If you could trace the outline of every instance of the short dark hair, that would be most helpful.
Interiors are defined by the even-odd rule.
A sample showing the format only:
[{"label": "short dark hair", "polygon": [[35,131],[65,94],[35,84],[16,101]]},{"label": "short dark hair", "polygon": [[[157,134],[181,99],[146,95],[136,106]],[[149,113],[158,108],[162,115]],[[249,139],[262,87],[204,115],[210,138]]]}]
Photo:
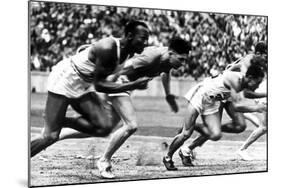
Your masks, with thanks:
[{"label": "short dark hair", "polygon": [[148,25],[144,22],[139,20],[132,20],[128,22],[125,27],[125,36],[127,36],[129,32],[130,33],[134,33],[137,27],[138,26],[142,26],[148,29],[149,29]]},{"label": "short dark hair", "polygon": [[169,48],[180,54],[188,54],[191,49],[191,45],[190,42],[179,37],[175,37],[171,39],[169,43]]},{"label": "short dark hair", "polygon": [[264,57],[260,55],[254,55],[250,61],[250,64],[253,65],[259,66],[263,71],[266,71],[267,69],[267,58]]},{"label": "short dark hair", "polygon": [[267,54],[267,44],[263,41],[258,42],[255,46],[255,53],[266,54]]},{"label": "short dark hair", "polygon": [[263,78],[265,75],[264,71],[265,71],[262,67],[257,64],[252,63],[249,67],[246,73],[247,78],[248,76],[252,76],[254,79],[259,78]]}]

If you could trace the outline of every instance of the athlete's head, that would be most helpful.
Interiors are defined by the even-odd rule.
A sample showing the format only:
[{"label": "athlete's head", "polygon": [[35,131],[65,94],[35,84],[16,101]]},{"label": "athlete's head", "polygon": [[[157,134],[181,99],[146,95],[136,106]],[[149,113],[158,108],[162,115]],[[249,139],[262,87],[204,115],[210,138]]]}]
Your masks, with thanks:
[{"label": "athlete's head", "polygon": [[259,85],[262,81],[265,75],[264,69],[261,66],[260,67],[258,62],[259,60],[261,64],[263,60],[264,62],[264,58],[260,56],[254,56],[251,61],[256,61],[256,63],[252,62],[247,71],[245,77],[245,85],[244,87],[249,89],[251,90],[255,90]]},{"label": "athlete's head", "polygon": [[128,44],[128,49],[133,52],[140,53],[143,51],[144,47],[146,47],[148,43],[149,34],[149,30],[148,26],[145,22],[133,20],[126,24],[125,29],[125,37],[127,38]]},{"label": "athlete's head", "polygon": [[266,57],[268,52],[267,48],[267,44],[265,42],[262,41],[258,42],[255,46],[255,54],[260,55],[266,55]]},{"label": "athlete's head", "polygon": [[173,38],[172,38],[169,43],[170,56],[170,60],[169,63],[172,68],[176,69],[180,67],[187,59],[190,49],[191,51],[191,46],[190,42],[187,41],[181,38],[177,37]]},{"label": "athlete's head", "polygon": [[265,71],[267,70],[267,57],[263,55],[259,55],[261,54],[257,55],[254,55],[252,59],[250,60],[250,64],[256,65],[260,67]]}]

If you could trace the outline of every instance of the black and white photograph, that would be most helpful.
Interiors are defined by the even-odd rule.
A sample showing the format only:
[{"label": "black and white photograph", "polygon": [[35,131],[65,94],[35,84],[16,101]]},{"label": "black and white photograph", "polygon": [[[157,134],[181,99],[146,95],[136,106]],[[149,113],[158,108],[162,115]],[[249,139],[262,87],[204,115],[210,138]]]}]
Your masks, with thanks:
[{"label": "black and white photograph", "polygon": [[268,16],[256,14],[237,14],[229,12],[196,11],[111,5],[71,3],[67,2],[28,1],[29,100],[29,132],[28,163],[29,187],[86,184],[174,178],[183,178],[268,172],[268,104]]}]

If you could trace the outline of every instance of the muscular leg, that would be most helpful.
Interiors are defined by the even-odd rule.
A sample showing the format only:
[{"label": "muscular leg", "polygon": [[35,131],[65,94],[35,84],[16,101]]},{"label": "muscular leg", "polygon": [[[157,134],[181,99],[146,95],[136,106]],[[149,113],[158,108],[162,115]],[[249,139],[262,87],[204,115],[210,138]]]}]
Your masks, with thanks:
[{"label": "muscular leg", "polygon": [[120,148],[122,144],[126,141],[128,137],[134,133],[137,129],[137,124],[136,115],[130,96],[116,96],[111,98],[112,103],[114,108],[121,119],[123,124],[123,125],[114,132],[111,136],[111,138],[105,151],[102,157],[98,160],[97,164],[100,174],[103,178],[107,178],[111,179],[115,177],[113,173],[111,171],[111,158],[116,151]]},{"label": "muscular leg", "polygon": [[[197,147],[199,147],[203,145],[209,138],[207,135],[199,135],[198,137],[193,140],[189,146],[188,145],[187,151],[189,150],[193,150]],[[182,148],[183,152],[185,150],[183,146]]]},{"label": "muscular leg", "polygon": [[[266,133],[267,129],[266,125],[265,124],[265,123],[260,122],[260,124],[259,124],[257,129],[255,129],[243,144],[240,149],[241,150],[245,150],[259,138]],[[264,119],[266,115],[267,114],[264,114]]]},{"label": "muscular leg", "polygon": [[193,133],[195,122],[199,114],[194,107],[190,104],[188,104],[186,114],[184,121],[184,125],[181,133],[175,136],[175,137],[170,145],[168,149],[167,157],[171,159],[172,159],[173,155],[179,147],[183,145],[183,144],[191,135]]},{"label": "muscular leg", "polygon": [[[68,128],[66,128],[66,127],[62,129],[59,137],[59,140],[70,139],[77,139],[93,137],[93,135],[85,133],[80,132],[76,130]],[[115,124],[116,126],[120,120],[119,116],[117,115],[115,111],[113,111],[113,115],[116,117],[112,119],[114,120],[112,121],[115,128]],[[75,118],[68,118],[69,120],[67,121],[71,121],[71,119],[74,121]]]},{"label": "muscular leg", "polygon": [[[204,125],[205,129],[209,129],[207,130],[203,131],[198,137],[194,139],[188,147],[182,147],[182,151],[185,153],[189,153],[191,149],[192,150],[193,150],[197,147],[201,147],[205,142],[209,140],[209,135],[211,134],[209,128],[206,125],[206,121],[204,117],[202,115],[203,123],[203,127]],[[223,110],[223,104],[220,105],[222,106],[220,106],[218,114],[214,115],[216,116],[216,119],[219,118],[218,120],[221,122]]]},{"label": "muscular leg", "polygon": [[[81,137],[84,137],[88,135],[100,137],[106,136],[112,131],[113,127],[110,116],[112,115],[110,110],[105,108],[104,104],[98,97],[95,93],[89,93],[77,99],[71,101],[71,105],[75,111],[76,111],[82,115],[82,116],[75,118],[69,118],[71,117],[65,118],[64,126],[74,129],[80,132],[85,133],[84,135],[81,135]],[[78,137],[77,134],[76,137]]]},{"label": "muscular leg", "polygon": [[[200,124],[196,123],[194,130],[201,134],[198,137],[198,139],[199,143],[203,143],[200,146],[204,143],[203,140],[205,139],[199,139],[199,137],[201,137],[201,135],[205,135],[206,136],[202,136],[206,138],[209,134],[209,130],[208,129],[204,123]],[[220,119],[222,118],[223,110],[224,103],[221,103],[220,108],[219,106]],[[195,141],[196,139],[194,141],[196,142],[198,141]],[[199,141],[200,140],[202,141]]]},{"label": "muscular leg", "polygon": [[249,121],[254,125],[257,127],[260,127],[262,123],[260,121],[257,116],[253,113],[244,113],[244,115],[245,119]]},{"label": "muscular leg", "polygon": [[232,121],[224,124],[221,126],[221,130],[224,132],[229,133],[239,133],[243,132],[246,128],[246,124],[244,115],[242,114],[244,113],[237,112],[234,110],[233,105],[231,102],[226,102],[228,103],[225,103],[224,107],[229,116],[231,117]]},{"label": "muscular leg", "polygon": [[31,141],[31,157],[32,157],[38,153],[54,143],[58,140],[60,132],[62,127],[62,123],[64,120],[67,108],[69,101],[66,97],[49,92],[48,91],[47,103],[46,101],[45,118],[46,122],[44,128],[44,130],[39,138],[35,138],[35,139]]},{"label": "muscular leg", "polygon": [[88,138],[93,136],[90,134],[83,133],[73,129],[64,127],[61,131],[60,135],[59,136],[59,140],[70,139],[75,139]]},{"label": "muscular leg", "polygon": [[[84,119],[82,115],[81,117],[72,118],[67,116],[65,126],[73,128],[74,129],[70,129],[66,128],[62,129],[59,140],[68,139],[82,138],[86,138],[94,136],[93,134],[88,133],[92,132],[93,126],[90,125],[89,122],[85,121],[86,117]],[[91,97],[93,101],[96,101],[95,103],[102,105],[101,108],[105,109],[105,112],[108,116],[113,128],[117,125],[120,120],[119,116],[110,104],[107,103],[108,99],[107,98],[103,98],[101,102],[95,100],[97,100],[94,95],[96,94],[92,93],[86,97]],[[80,107],[82,105],[76,102],[71,104],[73,109],[81,114],[84,114],[84,111],[88,111],[82,107],[84,106]],[[85,117],[87,116],[85,115],[83,116]]]},{"label": "muscular leg", "polygon": [[[202,117],[204,123],[208,129],[209,130],[209,134],[207,135],[200,135],[186,148],[187,152],[189,150],[193,150],[197,147],[202,146],[205,142],[209,140],[209,139],[215,141],[219,140],[221,137],[221,132],[220,128],[221,120],[220,112],[217,112],[217,113],[209,115],[203,116]],[[183,147],[183,151],[185,150]]]},{"label": "muscular leg", "polygon": [[195,128],[194,126],[194,130],[198,132],[199,134],[204,135],[208,135],[209,133],[209,131],[207,127],[203,124],[196,123]]},{"label": "muscular leg", "polygon": [[240,149],[241,150],[245,150],[259,138],[266,133],[267,130],[266,127],[262,126],[254,130],[245,142]]},{"label": "muscular leg", "polygon": [[204,124],[208,127],[209,131],[209,139],[213,141],[217,141],[218,140],[222,137],[221,128],[221,117],[220,112],[215,112],[217,113],[207,115],[203,115],[202,117]]},{"label": "muscular leg", "polygon": [[114,132],[111,136],[111,138],[107,147],[103,155],[102,160],[109,161],[110,161],[113,155],[128,138],[130,136],[137,130],[137,119],[135,111],[130,97],[128,96],[120,96],[116,97],[112,97],[112,103],[114,108],[120,117],[123,123],[122,127],[121,127]]}]

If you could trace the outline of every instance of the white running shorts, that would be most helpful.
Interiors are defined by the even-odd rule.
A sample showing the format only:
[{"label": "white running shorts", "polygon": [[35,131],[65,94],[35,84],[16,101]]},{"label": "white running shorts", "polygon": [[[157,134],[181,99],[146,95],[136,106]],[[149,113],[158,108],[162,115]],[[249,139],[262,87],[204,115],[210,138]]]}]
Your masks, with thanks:
[{"label": "white running shorts", "polygon": [[95,88],[93,84],[94,83],[89,83],[84,81],[74,70],[71,65],[71,60],[69,59],[65,59],[61,61],[55,66],[54,66],[52,71],[49,76],[48,81],[47,89],[51,92],[65,96],[69,98],[78,98],[83,95],[90,92],[95,92]]},{"label": "white running shorts", "polygon": [[219,111],[219,108],[222,102],[214,100],[208,98],[206,94],[206,92],[204,92],[204,87],[202,83],[199,83],[190,89],[184,97],[185,98],[189,101],[189,102],[196,110],[199,114],[204,115],[208,115],[213,114]]}]

